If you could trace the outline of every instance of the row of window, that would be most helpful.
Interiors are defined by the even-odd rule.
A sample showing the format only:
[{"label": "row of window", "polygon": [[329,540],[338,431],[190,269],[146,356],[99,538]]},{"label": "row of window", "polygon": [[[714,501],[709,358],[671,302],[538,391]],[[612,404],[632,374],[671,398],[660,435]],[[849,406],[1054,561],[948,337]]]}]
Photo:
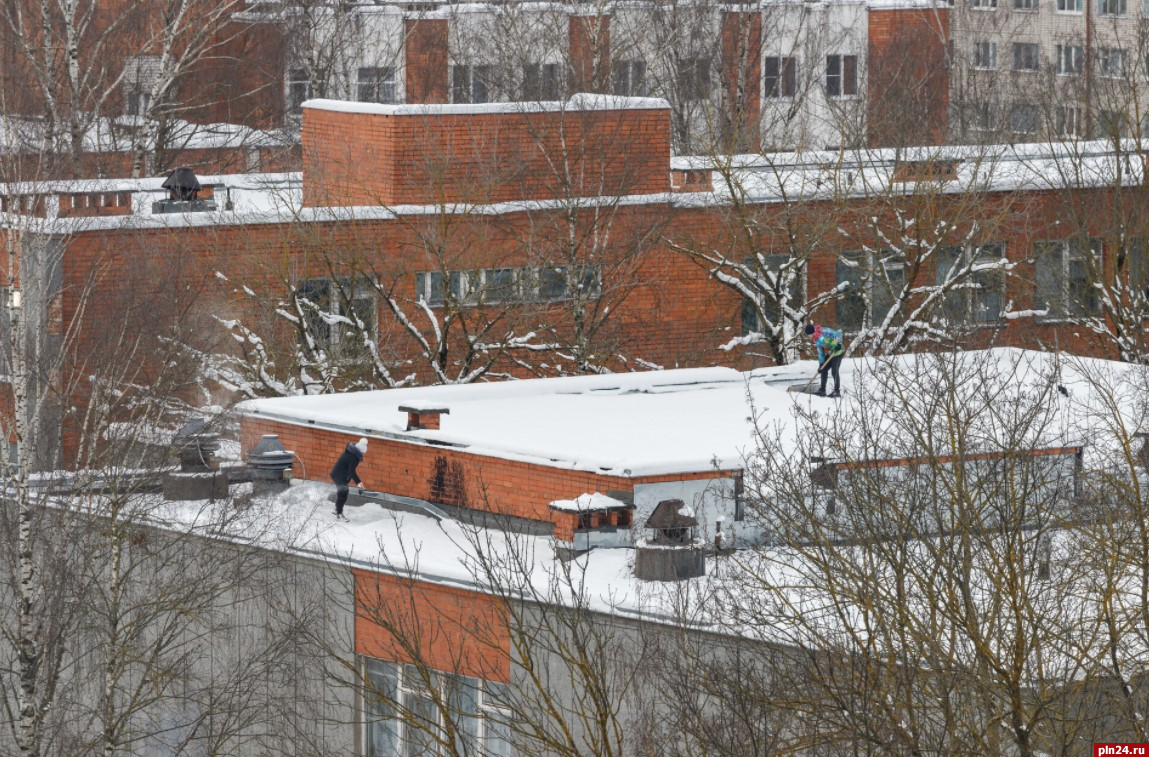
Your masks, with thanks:
[{"label": "row of window", "polygon": [[509,713],[502,704],[509,701],[508,684],[460,675],[425,671],[412,666],[366,658],[364,664],[365,751],[368,757],[419,757],[441,753],[441,744],[446,741],[448,717],[455,733],[455,754],[480,754],[492,757],[509,757],[513,753],[510,741]]},{"label": "row of window", "polygon": [[469,271],[431,271],[417,274],[416,281],[417,298],[431,306],[440,306],[448,302],[461,305],[479,305],[521,302],[553,302],[576,298],[593,299],[601,295],[601,268],[596,265],[575,267],[569,266],[517,267],[492,268]]},{"label": "row of window", "polygon": [[[1097,0],[1097,14],[1105,16],[1122,16],[1127,15],[1127,0]],[[1078,13],[1084,12],[1085,0],[1054,0],[1057,12]],[[1013,10],[1030,12],[1038,10],[1038,0],[1010,0],[1010,4]],[[998,0],[968,0],[971,8],[982,10],[994,10],[998,8]],[[1143,15],[1149,16],[1149,0],[1142,0],[1142,11]]]},{"label": "row of window", "polygon": [[[1045,318],[1053,320],[1070,317],[1095,316],[1100,312],[1100,300],[1094,285],[1101,260],[1100,239],[1038,242],[1035,246],[1034,309],[1047,311]],[[836,326],[847,331],[855,331],[884,320],[904,286],[904,261],[889,250],[869,254],[859,253],[840,256],[837,264],[836,280],[844,293],[837,302]],[[947,322],[963,324],[992,324],[1001,320],[1005,299],[1005,278],[1001,271],[990,268],[963,275],[961,284],[946,293],[938,315]],[[966,270],[981,263],[993,263],[1004,258],[1004,246],[998,243],[949,247],[936,252],[935,284],[940,285],[947,281],[956,267]],[[1138,244],[1128,252],[1131,284],[1143,289],[1149,281],[1149,262]],[[745,301],[742,309],[743,333],[759,331],[757,315],[752,303]],[[790,258],[781,255],[768,257],[765,262],[769,270],[777,271]],[[801,282],[795,277],[787,296],[793,301],[801,301]]]},{"label": "row of window", "polygon": [[[450,94],[452,103],[487,103],[496,98],[495,67],[487,64],[457,64],[450,67]],[[548,101],[561,99],[564,91],[562,67],[557,63],[530,63],[523,67],[520,99],[527,101]],[[712,85],[711,59],[702,57],[679,59],[676,72],[677,94],[682,101],[704,100],[709,97]],[[395,103],[400,100],[394,67],[364,67],[357,69],[356,96],[362,102]],[[858,55],[832,54],[826,56],[824,86],[828,97],[852,97],[858,95]],[[798,89],[797,62],[794,57],[766,56],[763,61],[766,98],[795,98]],[[612,94],[623,96],[646,96],[649,92],[646,78],[647,66],[643,60],[619,60],[612,64]],[[287,112],[300,114],[302,103],[314,95],[306,69],[292,68],[287,73]]]},{"label": "row of window", "polygon": [[[1020,135],[1032,135],[1041,131],[1042,112],[1037,105],[1025,102],[1011,104],[1003,118],[997,103],[975,103],[970,110],[970,125],[974,130],[988,131],[1007,130]],[[1149,133],[1149,113],[1139,125],[1122,110],[1098,109],[1091,134],[1096,137],[1121,139],[1131,137],[1140,130],[1141,135]],[[1071,104],[1056,106],[1049,112],[1048,132],[1056,136],[1069,138],[1090,136],[1090,114],[1087,108]]]},{"label": "row of window", "polygon": [[[1054,67],[1058,75],[1080,75],[1084,72],[1085,48],[1081,45],[1059,44],[1055,46]],[[1041,68],[1041,51],[1038,43],[1014,42],[1011,46],[1011,70],[1017,72],[1035,72]],[[1126,70],[1126,52],[1119,48],[1099,48],[1096,53],[1097,71],[1100,76],[1114,78],[1124,77]],[[974,43],[972,64],[976,69],[993,70],[998,67],[998,42],[991,40],[979,40]],[[1145,62],[1145,70],[1149,76],[1149,56]]]}]

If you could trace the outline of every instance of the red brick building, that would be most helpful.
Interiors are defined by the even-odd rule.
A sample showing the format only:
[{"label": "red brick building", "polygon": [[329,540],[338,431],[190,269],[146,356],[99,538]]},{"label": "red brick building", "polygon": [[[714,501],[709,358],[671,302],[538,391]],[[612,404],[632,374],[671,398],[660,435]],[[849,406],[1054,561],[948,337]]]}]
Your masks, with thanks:
[{"label": "red brick building", "polygon": [[[669,111],[659,100],[580,96],[565,104],[434,106],[390,106],[314,101],[305,110],[303,175],[202,178],[212,204],[165,205],[158,180],[7,187],[5,225],[23,241],[48,240],[59,253],[48,329],[73,335],[78,353],[106,355],[107,330],[126,322],[116,314],[131,306],[150,330],[185,319],[180,338],[210,351],[243,352],[252,372],[275,380],[232,387],[255,394],[475,380],[486,378],[711,365],[753,366],[771,361],[753,341],[734,339],[750,327],[734,269],[702,262],[691,253],[718,251],[737,264],[754,254],[796,260],[802,269],[788,331],[791,349],[805,342],[797,331],[806,317],[852,330],[875,327],[890,306],[905,339],[873,349],[908,349],[922,344],[1007,345],[1066,349],[1101,355],[1129,354],[1128,284],[1142,274],[1136,210],[1142,190],[1139,169],[1100,143],[1079,154],[1033,147],[737,157],[724,167],[704,159],[671,159]],[[997,269],[972,271],[961,287],[930,293],[946,270],[938,263],[943,248],[1003,262]],[[895,303],[857,272],[870,266],[906,296]],[[231,325],[238,349],[217,346],[226,332],[216,317]],[[926,307],[932,296],[957,309],[944,317]],[[310,363],[301,363],[300,341],[311,344]]]}]

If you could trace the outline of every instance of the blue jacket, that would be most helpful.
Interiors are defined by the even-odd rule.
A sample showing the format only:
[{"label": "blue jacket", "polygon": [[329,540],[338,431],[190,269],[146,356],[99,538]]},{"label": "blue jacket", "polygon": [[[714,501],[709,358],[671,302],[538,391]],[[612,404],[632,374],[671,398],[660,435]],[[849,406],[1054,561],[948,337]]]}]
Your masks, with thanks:
[{"label": "blue jacket", "polygon": [[819,364],[823,363],[826,359],[838,356],[844,354],[844,347],[842,332],[823,326],[820,335],[815,343],[817,349]]}]

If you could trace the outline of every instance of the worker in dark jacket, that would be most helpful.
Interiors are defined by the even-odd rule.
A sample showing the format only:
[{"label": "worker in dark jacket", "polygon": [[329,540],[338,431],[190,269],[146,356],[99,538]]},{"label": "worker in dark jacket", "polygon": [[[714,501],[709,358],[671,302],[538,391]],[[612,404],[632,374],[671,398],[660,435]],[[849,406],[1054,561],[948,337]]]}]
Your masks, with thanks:
[{"label": "worker in dark jacket", "polygon": [[343,509],[349,494],[349,483],[353,480],[362,492],[363,485],[356,471],[358,465],[362,460],[367,450],[368,442],[366,438],[360,438],[358,442],[349,444],[339,457],[330,473],[330,477],[337,487],[337,494],[335,504],[335,514],[338,519],[347,520],[343,515]]}]

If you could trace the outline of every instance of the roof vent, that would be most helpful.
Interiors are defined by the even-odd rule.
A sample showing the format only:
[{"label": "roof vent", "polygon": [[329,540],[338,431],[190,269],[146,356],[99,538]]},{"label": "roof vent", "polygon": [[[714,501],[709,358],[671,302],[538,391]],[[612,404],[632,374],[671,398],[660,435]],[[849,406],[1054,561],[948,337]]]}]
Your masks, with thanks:
[{"label": "roof vent", "polygon": [[153,203],[153,213],[180,213],[213,211],[217,209],[216,203],[207,197],[201,198],[200,193],[204,190],[195,174],[190,168],[182,167],[173,171],[165,180],[161,186],[169,192],[169,198]]},{"label": "roof vent", "polygon": [[440,430],[440,415],[449,413],[449,408],[445,406],[418,402],[412,402],[398,407],[399,411],[408,413],[407,430]]},{"label": "roof vent", "polygon": [[163,482],[163,495],[165,500],[176,501],[217,500],[228,498],[229,480],[227,475],[219,471],[214,455],[220,446],[218,435],[208,430],[207,421],[202,418],[192,418],[174,435],[172,443],[180,458],[180,471],[165,474]]},{"label": "roof vent", "polygon": [[634,567],[636,577],[643,580],[672,581],[705,575],[705,553],[702,541],[695,537],[694,530],[698,525],[692,509],[679,499],[660,501],[644,526],[652,532],[648,538],[640,539],[636,544],[636,557]]}]

